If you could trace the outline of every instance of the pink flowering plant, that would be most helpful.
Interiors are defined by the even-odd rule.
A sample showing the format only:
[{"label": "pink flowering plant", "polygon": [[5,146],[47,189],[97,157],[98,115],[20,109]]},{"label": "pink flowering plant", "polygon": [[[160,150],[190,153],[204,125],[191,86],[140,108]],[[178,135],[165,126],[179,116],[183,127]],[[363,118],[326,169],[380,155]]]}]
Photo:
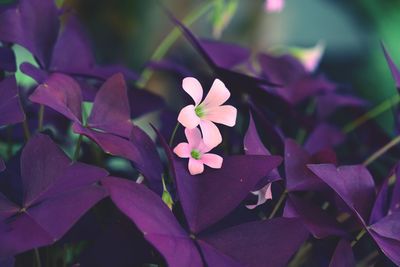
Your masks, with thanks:
[{"label": "pink flowering plant", "polygon": [[[400,143],[398,114],[400,75],[396,42],[372,51],[377,31],[365,38],[367,30],[382,29],[387,43],[398,34],[400,5],[394,1],[292,1],[279,0],[139,1],[0,0],[0,267],[307,267],[400,266]],[[386,18],[365,28],[358,36],[353,28],[324,25],[333,17],[335,21],[348,16],[328,15],[348,5],[354,10],[363,5],[369,7],[356,15],[368,16],[360,20],[367,24],[380,17],[373,12],[376,7]],[[298,18],[304,11],[308,15],[303,33]],[[369,70],[360,67],[372,64],[371,56],[383,61]],[[197,34],[201,28],[214,39],[201,38]],[[301,46],[273,44],[287,39]],[[389,21],[393,28],[393,37],[384,25]],[[324,15],[312,16],[315,10],[324,10]],[[384,83],[383,72],[393,78]],[[240,40],[243,46],[226,40]],[[369,100],[359,95],[373,95]],[[321,5],[328,8],[311,10]],[[302,46],[318,43],[313,47]]]}]

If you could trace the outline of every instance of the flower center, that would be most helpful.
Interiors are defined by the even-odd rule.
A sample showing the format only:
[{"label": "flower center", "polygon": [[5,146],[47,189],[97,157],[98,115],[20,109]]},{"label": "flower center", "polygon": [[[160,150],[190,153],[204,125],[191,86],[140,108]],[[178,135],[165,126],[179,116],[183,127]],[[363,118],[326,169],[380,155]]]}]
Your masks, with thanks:
[{"label": "flower center", "polygon": [[191,151],[191,157],[197,160],[201,158],[201,154],[200,151],[194,149],[194,150]]},{"label": "flower center", "polygon": [[196,106],[195,109],[195,111],[196,115],[200,118],[204,116],[205,115],[204,112],[205,114],[203,107],[199,105],[200,106]]}]

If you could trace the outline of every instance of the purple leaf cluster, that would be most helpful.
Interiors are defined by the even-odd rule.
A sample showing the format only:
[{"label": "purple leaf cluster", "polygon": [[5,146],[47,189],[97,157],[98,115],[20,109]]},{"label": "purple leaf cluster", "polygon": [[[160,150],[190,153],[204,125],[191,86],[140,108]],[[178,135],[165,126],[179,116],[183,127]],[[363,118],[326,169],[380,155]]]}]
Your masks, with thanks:
[{"label": "purple leaf cluster", "polygon": [[[56,266],[55,261],[67,266],[168,266],[175,267],[338,266],[387,266],[400,265],[400,167],[397,150],[384,151],[376,157],[374,153],[389,136],[383,134],[376,123],[369,121],[351,133],[343,129],[342,113],[348,114],[345,119],[350,122],[368,110],[367,102],[347,91],[318,71],[312,72],[294,55],[258,52],[253,56],[246,47],[221,41],[200,38],[166,9],[166,19],[179,28],[185,44],[192,47],[206,63],[206,68],[199,69],[192,66],[191,53],[181,62],[167,55],[163,60],[147,64],[148,68],[168,76],[174,95],[183,105],[166,105],[167,100],[136,83],[140,75],[123,65],[98,65],[88,37],[75,13],[68,9],[59,9],[52,0],[21,0],[0,10],[0,266]],[[185,160],[176,156],[171,150],[183,139],[183,128],[176,125],[179,112],[188,102],[180,83],[186,75],[197,77],[206,84],[216,79],[222,81],[232,94],[228,102],[237,109],[237,124],[233,127],[221,127],[223,142],[215,148],[224,159],[221,168],[205,168],[201,174],[191,176]],[[38,66],[25,62],[17,66],[13,45],[21,45],[34,56]],[[396,87],[400,90],[400,71],[384,47],[382,55],[386,59]],[[15,72],[19,69],[38,83],[26,89],[17,83]],[[142,126],[136,120],[150,114]]]}]

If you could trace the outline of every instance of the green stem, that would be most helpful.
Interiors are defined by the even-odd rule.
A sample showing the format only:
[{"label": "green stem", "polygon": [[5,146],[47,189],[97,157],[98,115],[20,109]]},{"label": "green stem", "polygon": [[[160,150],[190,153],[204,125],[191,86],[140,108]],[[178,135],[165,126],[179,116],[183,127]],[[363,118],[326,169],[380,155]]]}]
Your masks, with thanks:
[{"label": "green stem", "polygon": [[31,136],[28,124],[26,119],[25,119],[22,124],[25,138],[26,142],[27,141],[29,140]]},{"label": "green stem", "polygon": [[41,267],[41,261],[39,251],[36,247],[34,250],[34,251],[36,267]]},{"label": "green stem", "polygon": [[380,157],[390,149],[396,145],[400,143],[400,135],[399,135],[384,146],[368,157],[363,163],[364,166],[367,166]]},{"label": "green stem", "polygon": [[354,239],[351,243],[351,247],[354,247],[361,238],[366,234],[366,230],[364,229],[362,229],[358,234],[355,239],[355,241]]},{"label": "green stem", "polygon": [[42,105],[44,104],[40,105],[38,117],[38,130],[40,133],[43,129],[43,125],[44,111],[44,105]]},{"label": "green stem", "polygon": [[73,156],[73,161],[76,161],[78,159],[80,151],[80,147],[82,142],[83,135],[80,134],[76,143],[76,144]]},{"label": "green stem", "polygon": [[[150,61],[157,61],[161,60],[176,41],[181,34],[181,32],[178,27],[174,27],[174,29],[164,38],[151,57]],[[209,11],[214,4],[215,6],[215,1],[205,1],[207,2],[202,4],[197,8],[196,8],[187,16],[181,22],[188,27]],[[145,86],[151,77],[153,73],[152,69],[146,68],[141,74],[140,78],[137,83],[138,87],[145,87]]]},{"label": "green stem", "polygon": [[269,219],[272,219],[275,215],[279,209],[283,202],[287,194],[287,191],[284,191],[280,197],[274,208],[269,217]]},{"label": "green stem", "polygon": [[170,138],[169,142],[169,146],[172,147],[175,136],[179,127],[180,123],[178,122],[175,127]]},{"label": "green stem", "polygon": [[343,133],[348,133],[354,130],[369,120],[374,118],[386,111],[397,104],[400,103],[400,95],[398,94],[397,94],[385,100],[366,113],[359,117],[353,121],[345,125],[342,129]]}]

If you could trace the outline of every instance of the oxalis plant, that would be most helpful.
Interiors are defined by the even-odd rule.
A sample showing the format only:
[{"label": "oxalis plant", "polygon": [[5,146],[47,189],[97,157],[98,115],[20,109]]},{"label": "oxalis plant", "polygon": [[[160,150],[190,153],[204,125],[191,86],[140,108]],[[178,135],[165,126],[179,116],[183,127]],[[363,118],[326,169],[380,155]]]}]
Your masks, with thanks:
[{"label": "oxalis plant", "polygon": [[[373,118],[398,104],[398,97],[374,107],[360,97],[343,92],[339,85],[325,77],[318,68],[326,44],[320,42],[313,48],[284,53],[257,52],[252,54],[247,48],[215,39],[202,39],[189,29],[190,24],[213,10],[214,34],[219,36],[237,10],[238,1],[206,1],[184,19],[177,19],[172,11],[159,4],[159,8],[174,27],[160,44],[140,75],[124,65],[97,65],[90,39],[72,8],[57,7],[53,0],[21,0],[0,8],[0,267],[33,266],[39,267],[80,266],[262,267],[289,266],[400,266],[400,167],[398,163],[400,137],[393,137],[383,132]],[[386,59],[396,87],[400,90],[400,71],[383,45],[382,56]],[[172,104],[151,89],[151,79],[168,85],[168,91],[176,101]],[[179,59],[168,54],[178,48],[172,46],[181,35],[183,45],[192,47],[189,54]],[[285,1],[259,1],[265,12],[281,12],[285,6]],[[33,56],[31,62],[16,60],[16,47],[25,49]],[[34,81],[30,86],[22,85],[18,78],[21,72]],[[204,64],[194,65],[195,58]],[[156,77],[155,72],[165,74]]]}]

